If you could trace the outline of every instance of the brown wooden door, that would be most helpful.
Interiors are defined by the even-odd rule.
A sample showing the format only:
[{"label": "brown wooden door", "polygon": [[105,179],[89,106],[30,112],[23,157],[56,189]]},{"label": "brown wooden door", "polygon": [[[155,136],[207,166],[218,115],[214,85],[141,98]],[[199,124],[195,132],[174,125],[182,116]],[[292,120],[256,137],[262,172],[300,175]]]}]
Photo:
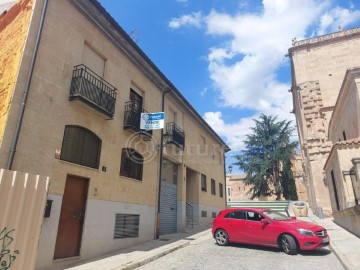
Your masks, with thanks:
[{"label": "brown wooden door", "polygon": [[59,224],[55,249],[54,259],[66,258],[66,257],[80,256],[80,250],[83,226],[85,215],[86,203],[88,187],[88,179],[68,175],[67,177],[64,194],[62,202]]}]

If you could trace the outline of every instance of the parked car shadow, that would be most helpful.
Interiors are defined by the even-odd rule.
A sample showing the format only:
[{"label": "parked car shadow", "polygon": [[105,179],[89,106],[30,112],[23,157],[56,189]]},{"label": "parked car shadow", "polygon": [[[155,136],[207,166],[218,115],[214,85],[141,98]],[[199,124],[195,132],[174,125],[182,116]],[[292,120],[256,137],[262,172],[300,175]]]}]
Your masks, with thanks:
[{"label": "parked car shadow", "polygon": [[[244,248],[254,250],[264,251],[276,253],[280,253],[284,252],[279,248],[262,246],[248,244],[238,243],[230,243],[229,246],[233,247]],[[298,251],[297,255],[302,256],[326,256],[332,253],[332,251],[326,248],[323,248],[323,249],[307,251]],[[215,242],[215,245],[219,245]]]}]

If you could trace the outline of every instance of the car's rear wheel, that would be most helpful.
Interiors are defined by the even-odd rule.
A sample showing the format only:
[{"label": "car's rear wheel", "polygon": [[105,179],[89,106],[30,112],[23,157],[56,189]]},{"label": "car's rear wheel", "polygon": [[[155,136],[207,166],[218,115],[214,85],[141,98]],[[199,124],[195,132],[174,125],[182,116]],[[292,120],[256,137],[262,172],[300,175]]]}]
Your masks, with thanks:
[{"label": "car's rear wheel", "polygon": [[229,239],[228,235],[225,230],[221,229],[218,229],[215,233],[215,239],[218,245],[223,246],[227,245],[229,243]]},{"label": "car's rear wheel", "polygon": [[297,247],[295,239],[290,235],[286,234],[283,234],[281,238],[281,247],[283,251],[287,254],[291,255],[295,255],[297,252]]}]

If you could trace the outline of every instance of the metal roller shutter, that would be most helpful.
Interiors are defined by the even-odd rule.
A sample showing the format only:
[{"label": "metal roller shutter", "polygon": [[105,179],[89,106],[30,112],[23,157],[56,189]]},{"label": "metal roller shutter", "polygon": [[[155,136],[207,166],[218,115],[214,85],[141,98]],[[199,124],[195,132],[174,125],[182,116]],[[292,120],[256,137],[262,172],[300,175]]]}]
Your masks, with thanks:
[{"label": "metal roller shutter", "polygon": [[162,235],[164,234],[175,233],[177,230],[177,186],[174,184],[165,181],[161,181],[161,186],[160,209],[160,234]]}]

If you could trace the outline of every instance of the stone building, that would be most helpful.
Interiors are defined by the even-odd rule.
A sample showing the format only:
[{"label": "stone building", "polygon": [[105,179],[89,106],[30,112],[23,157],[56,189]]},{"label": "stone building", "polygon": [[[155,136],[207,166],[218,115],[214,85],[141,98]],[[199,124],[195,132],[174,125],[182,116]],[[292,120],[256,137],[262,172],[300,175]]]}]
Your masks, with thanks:
[{"label": "stone building", "polygon": [[326,180],[329,188],[332,208],[335,222],[341,225],[360,237],[360,207],[359,203],[360,199],[360,125],[360,67],[348,69],[344,78],[329,124],[329,138],[333,144],[327,160],[324,166]]},{"label": "stone building", "polygon": [[249,201],[251,197],[248,193],[251,187],[251,186],[247,185],[246,186],[244,182],[246,175],[247,174],[227,174],[226,177],[226,193],[227,191],[226,197],[228,202],[233,201]]},{"label": "stone building", "polygon": [[306,184],[304,181],[304,172],[302,166],[302,158],[301,153],[295,155],[294,159],[292,161],[292,169],[295,182],[297,195],[298,197],[298,201],[302,201],[304,202],[308,201],[307,191]]},{"label": "stone building", "polygon": [[[36,269],[55,269],[148,240],[163,234],[183,230],[189,222],[197,224],[210,223],[220,209],[225,207],[225,186],[224,155],[229,148],[176,88],[96,0],[21,0],[0,15],[0,168],[42,175],[51,177],[48,199],[52,206],[49,216],[43,220],[36,261]],[[141,114],[145,112],[165,112],[165,126],[163,130],[140,130]]]},{"label": "stone building", "polygon": [[[360,60],[360,28],[354,28],[305,40],[293,42],[293,46],[289,50],[292,68],[292,85],[291,90],[293,101],[302,156],[302,163],[310,206],[317,215],[328,215],[337,210],[334,206],[334,197],[331,193],[333,189],[331,178],[324,170],[324,165],[328,164],[328,158],[338,147],[342,148],[349,144],[347,140],[358,136],[353,127],[344,128],[349,121],[352,126],[360,120],[354,109],[359,102],[354,100],[350,107],[346,108],[347,113],[338,109],[344,98],[340,93],[346,81],[346,73],[349,68],[359,66]],[[342,183],[342,175],[338,172],[336,183]],[[339,139],[346,142],[336,143]],[[350,158],[346,157],[349,163]],[[341,190],[347,192],[345,188]]]}]

